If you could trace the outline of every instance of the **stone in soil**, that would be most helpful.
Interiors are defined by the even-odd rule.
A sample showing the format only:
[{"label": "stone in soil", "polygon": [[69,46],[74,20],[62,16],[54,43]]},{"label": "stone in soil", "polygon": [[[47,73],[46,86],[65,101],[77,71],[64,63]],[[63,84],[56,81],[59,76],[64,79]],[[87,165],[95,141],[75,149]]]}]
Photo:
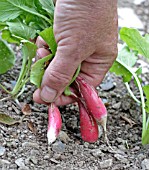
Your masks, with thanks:
[{"label": "stone in soil", "polygon": [[100,154],[103,154],[100,149],[95,149],[93,150],[92,151],[92,155],[97,158],[98,157],[102,155]]},{"label": "stone in soil", "polygon": [[113,160],[111,159],[107,159],[109,160],[105,160],[101,162],[100,163],[100,168],[103,169],[111,167],[113,163]]},{"label": "stone in soil", "polygon": [[22,142],[22,147],[29,147],[39,149],[39,145],[36,143],[28,142],[24,142],[23,144]]},{"label": "stone in soil", "polygon": [[0,147],[0,156],[4,155],[5,151],[6,151],[5,147],[1,146]]},{"label": "stone in soil", "polygon": [[52,150],[55,152],[59,153],[63,153],[65,150],[66,145],[64,144],[60,141],[56,142],[52,145]]},{"label": "stone in soil", "polygon": [[23,167],[25,166],[23,158],[19,158],[15,160],[15,163],[18,165],[16,166]]},{"label": "stone in soil", "polygon": [[62,142],[67,143],[68,143],[68,142],[70,139],[67,134],[66,132],[62,131],[61,130],[58,136],[58,137]]},{"label": "stone in soil", "polygon": [[10,164],[10,162],[9,161],[4,159],[0,159],[0,167],[2,164],[2,166],[6,164]]},{"label": "stone in soil", "polygon": [[113,82],[112,78],[108,77],[105,81],[102,81],[104,82],[100,84],[101,89],[105,91],[107,91],[111,90],[115,87],[115,83]]},{"label": "stone in soil", "polygon": [[22,167],[19,167],[18,170],[30,170],[30,168],[26,166]]},{"label": "stone in soil", "polygon": [[142,168],[142,170],[149,170],[149,159],[144,159],[141,164]]}]

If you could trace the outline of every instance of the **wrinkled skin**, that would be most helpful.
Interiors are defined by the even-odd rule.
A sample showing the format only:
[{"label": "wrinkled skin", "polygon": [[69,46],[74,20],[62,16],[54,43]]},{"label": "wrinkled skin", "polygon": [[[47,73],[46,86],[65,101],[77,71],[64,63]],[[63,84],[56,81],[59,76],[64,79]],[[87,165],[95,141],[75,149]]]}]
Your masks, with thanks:
[{"label": "wrinkled skin", "polygon": [[[54,32],[57,44],[58,44],[56,55],[52,61],[47,68],[43,77],[41,88],[36,90],[33,96],[34,100],[38,103],[47,103],[55,101],[56,105],[64,105],[73,102],[73,99],[69,97],[66,97],[62,94],[66,86],[70,81],[76,70],[79,64],[81,63],[81,70],[80,74],[86,81],[94,86],[99,85],[114,61],[117,55],[117,0],[76,0],[57,0],[56,5],[54,17]],[[38,47],[37,54],[37,58],[41,58],[45,56],[49,53],[47,49],[42,48],[47,46],[43,40],[38,36],[36,43]]]}]

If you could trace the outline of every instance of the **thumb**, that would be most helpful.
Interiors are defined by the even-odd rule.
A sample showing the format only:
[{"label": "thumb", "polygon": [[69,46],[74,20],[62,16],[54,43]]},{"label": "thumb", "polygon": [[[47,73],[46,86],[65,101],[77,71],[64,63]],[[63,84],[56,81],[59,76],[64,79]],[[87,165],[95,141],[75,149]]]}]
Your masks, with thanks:
[{"label": "thumb", "polygon": [[46,102],[54,102],[63,92],[66,86],[68,85],[72,78],[77,68],[81,62],[80,57],[75,54],[75,50],[74,50],[70,47],[62,47],[60,48],[58,47],[56,54],[52,61],[46,70],[42,80],[40,96],[43,101]]}]

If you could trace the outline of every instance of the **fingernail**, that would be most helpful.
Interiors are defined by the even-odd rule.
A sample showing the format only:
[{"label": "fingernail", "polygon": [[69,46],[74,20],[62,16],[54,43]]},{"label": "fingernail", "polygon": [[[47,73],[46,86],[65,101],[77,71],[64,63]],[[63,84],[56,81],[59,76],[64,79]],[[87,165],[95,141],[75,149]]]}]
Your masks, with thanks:
[{"label": "fingernail", "polygon": [[40,95],[41,95],[41,99],[46,102],[53,102],[57,94],[57,91],[48,87],[49,86],[47,86],[43,87],[43,88]]}]

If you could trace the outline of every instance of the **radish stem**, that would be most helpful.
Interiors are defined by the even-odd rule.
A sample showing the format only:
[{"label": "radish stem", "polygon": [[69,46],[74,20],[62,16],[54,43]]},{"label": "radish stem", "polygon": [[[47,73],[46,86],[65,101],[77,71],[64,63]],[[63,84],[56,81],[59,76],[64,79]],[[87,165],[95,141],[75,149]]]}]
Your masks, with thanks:
[{"label": "radish stem", "polygon": [[135,101],[140,104],[142,103],[136,98],[137,97],[133,94],[132,90],[131,90],[129,85],[127,81],[125,84],[128,91],[131,96],[134,100]]}]

